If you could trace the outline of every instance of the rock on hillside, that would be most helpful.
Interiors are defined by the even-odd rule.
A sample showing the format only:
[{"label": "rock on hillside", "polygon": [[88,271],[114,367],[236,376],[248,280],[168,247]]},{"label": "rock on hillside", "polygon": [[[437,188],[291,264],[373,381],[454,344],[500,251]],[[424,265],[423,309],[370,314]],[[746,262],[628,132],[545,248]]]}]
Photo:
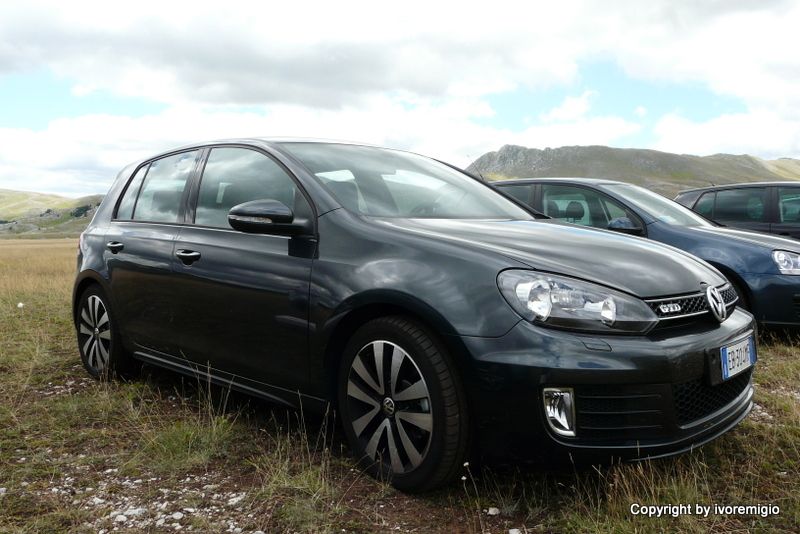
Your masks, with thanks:
[{"label": "rock on hillside", "polygon": [[800,180],[800,160],[785,158],[777,160],[764,160],[748,155],[717,154],[705,157],[675,154],[645,149],[622,149],[603,146],[579,146],[539,149],[505,144],[499,151],[486,153],[471,164],[467,170],[482,174],[491,179],[518,177],[572,176],[608,178],[642,185],[671,197],[683,189],[719,184],[757,181]]}]

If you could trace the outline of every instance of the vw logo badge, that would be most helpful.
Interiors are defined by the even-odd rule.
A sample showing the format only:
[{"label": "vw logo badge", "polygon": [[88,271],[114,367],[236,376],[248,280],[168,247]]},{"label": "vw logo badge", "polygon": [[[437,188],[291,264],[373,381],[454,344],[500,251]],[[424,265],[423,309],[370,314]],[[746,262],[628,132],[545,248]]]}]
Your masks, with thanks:
[{"label": "vw logo badge", "polygon": [[719,291],[716,287],[709,286],[706,291],[706,297],[711,311],[716,319],[721,323],[727,318],[727,309],[723,298]]},{"label": "vw logo badge", "polygon": [[394,416],[395,410],[395,404],[392,399],[387,397],[383,400],[382,405],[384,414],[388,417]]}]

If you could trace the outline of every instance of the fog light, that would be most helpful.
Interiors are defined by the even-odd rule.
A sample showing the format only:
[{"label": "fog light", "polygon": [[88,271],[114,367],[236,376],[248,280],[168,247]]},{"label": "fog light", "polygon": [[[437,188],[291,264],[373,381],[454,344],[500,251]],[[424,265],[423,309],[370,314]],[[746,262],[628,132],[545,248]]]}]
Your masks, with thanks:
[{"label": "fog light", "polygon": [[575,436],[575,431],[574,422],[575,418],[574,403],[574,394],[572,388],[544,388],[543,393],[544,408],[548,423],[554,432],[559,435],[568,436]]}]

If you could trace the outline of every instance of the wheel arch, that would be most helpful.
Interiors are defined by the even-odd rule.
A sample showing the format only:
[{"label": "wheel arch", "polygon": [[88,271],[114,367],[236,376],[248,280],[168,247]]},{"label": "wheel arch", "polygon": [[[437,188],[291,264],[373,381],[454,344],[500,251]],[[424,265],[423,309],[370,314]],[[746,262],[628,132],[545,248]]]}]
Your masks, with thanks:
[{"label": "wheel arch", "polygon": [[736,284],[745,294],[745,303],[750,310],[755,311],[755,305],[752,292],[748,284],[732,269],[726,265],[711,261],[705,260],[721,272],[730,281]]},{"label": "wheel arch", "polygon": [[346,344],[355,332],[362,326],[372,320],[382,317],[397,315],[408,317],[421,325],[443,346],[450,356],[463,383],[468,379],[465,373],[468,368],[468,355],[465,347],[450,323],[436,310],[413,296],[395,292],[375,292],[362,295],[343,304],[338,312],[333,314],[328,326],[322,353],[322,371],[325,378],[325,396],[332,404],[336,403],[336,389],[339,365]]},{"label": "wheel arch", "polygon": [[83,293],[89,286],[94,285],[100,286],[108,298],[111,299],[108,283],[98,271],[90,270],[86,270],[79,273],[74,284],[72,298],[72,310],[73,324],[77,320],[78,306],[78,301]]}]

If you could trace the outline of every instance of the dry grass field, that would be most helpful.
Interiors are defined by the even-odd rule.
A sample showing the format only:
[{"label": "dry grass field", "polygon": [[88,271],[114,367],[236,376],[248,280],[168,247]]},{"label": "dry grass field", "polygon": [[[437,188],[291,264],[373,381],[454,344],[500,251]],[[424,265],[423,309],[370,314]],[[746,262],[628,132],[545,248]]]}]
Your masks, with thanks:
[{"label": "dry grass field", "polygon": [[[0,241],[0,532],[84,532],[123,531],[166,532],[510,532],[649,532],[656,531],[717,532],[800,531],[800,350],[789,340],[761,339],[755,412],[734,431],[706,447],[676,459],[571,472],[546,472],[541,469],[465,467],[463,480],[442,491],[422,496],[407,496],[362,475],[351,462],[337,432],[294,413],[147,367],[142,378],[131,382],[99,383],[89,379],[80,365],[70,319],[70,295],[75,266],[75,240]],[[772,504],[781,508],[778,515],[722,515],[649,518],[630,514],[633,503],[649,505],[679,504],[726,505]]]}]

